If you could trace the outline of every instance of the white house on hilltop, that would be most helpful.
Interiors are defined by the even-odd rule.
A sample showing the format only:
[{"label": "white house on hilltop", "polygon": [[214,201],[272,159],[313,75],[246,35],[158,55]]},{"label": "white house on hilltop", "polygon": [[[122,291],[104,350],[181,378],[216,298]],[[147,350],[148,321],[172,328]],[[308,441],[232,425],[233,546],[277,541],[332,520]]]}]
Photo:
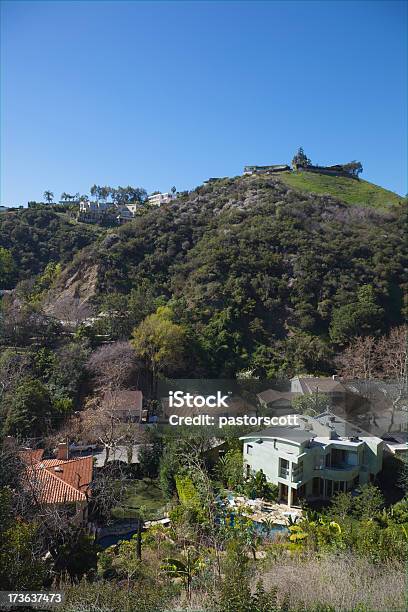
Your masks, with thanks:
[{"label": "white house on hilltop", "polygon": [[148,203],[156,206],[160,206],[164,204],[170,203],[172,200],[176,199],[176,194],[165,192],[167,193],[161,193],[153,194],[148,197]]},{"label": "white house on hilltop", "polygon": [[81,213],[101,214],[107,210],[112,207],[112,203],[108,202],[100,201],[94,201],[84,200],[79,202],[79,209]]},{"label": "white house on hilltop", "polygon": [[279,485],[279,499],[290,506],[298,505],[301,498],[312,500],[328,499],[338,491],[349,491],[362,484],[370,482],[382,470],[383,444],[382,440],[359,430],[328,411],[314,418],[299,414],[297,427],[272,427],[259,432],[250,433],[240,438],[243,442],[244,471],[247,476],[260,470],[264,471],[267,481]]},{"label": "white house on hilltop", "polygon": [[118,204],[113,202],[101,201],[91,201],[85,200],[79,202],[79,220],[90,223],[95,223],[99,221],[110,211],[118,224],[124,223],[133,219],[137,210],[140,206],[140,203],[128,204]]}]

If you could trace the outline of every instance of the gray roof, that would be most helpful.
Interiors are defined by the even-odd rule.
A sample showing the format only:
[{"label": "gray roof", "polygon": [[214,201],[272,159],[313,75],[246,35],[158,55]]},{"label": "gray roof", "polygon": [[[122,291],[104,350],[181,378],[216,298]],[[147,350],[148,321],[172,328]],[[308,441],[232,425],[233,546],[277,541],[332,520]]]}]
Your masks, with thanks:
[{"label": "gray roof", "polygon": [[328,431],[333,430],[341,437],[347,437],[351,436],[362,435],[367,432],[364,432],[356,425],[345,420],[339,416],[330,411],[326,411],[310,419],[312,423],[315,421],[328,428]]},{"label": "gray roof", "polygon": [[399,432],[395,432],[387,433],[381,436],[384,441],[388,443],[395,444],[404,444],[408,443],[408,432],[401,431]]},{"label": "gray roof", "polygon": [[295,392],[282,392],[272,389],[268,389],[258,394],[257,395],[258,399],[267,403],[271,403],[280,400],[286,400],[290,402],[296,397],[302,394]]},{"label": "gray roof", "polygon": [[299,376],[294,378],[298,378],[302,388],[305,393],[313,393],[318,391],[322,393],[332,393],[330,392],[344,393],[345,389],[344,385],[337,379],[326,377]]},{"label": "gray roof", "polygon": [[316,433],[295,427],[270,427],[258,432],[253,432],[241,437],[240,439],[265,438],[277,438],[284,439],[301,444],[315,437]]}]

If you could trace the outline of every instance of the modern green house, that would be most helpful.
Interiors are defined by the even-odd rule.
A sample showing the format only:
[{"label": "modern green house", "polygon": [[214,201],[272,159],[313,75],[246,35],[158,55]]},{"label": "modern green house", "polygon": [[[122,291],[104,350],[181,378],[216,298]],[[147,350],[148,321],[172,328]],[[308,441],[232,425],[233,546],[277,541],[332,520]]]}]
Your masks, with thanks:
[{"label": "modern green house", "polygon": [[278,485],[279,489],[279,500],[290,507],[299,505],[301,499],[315,500],[328,499],[338,491],[351,491],[359,485],[372,481],[382,468],[383,440],[361,431],[328,411],[314,418],[299,414],[297,427],[272,427],[258,432],[250,433],[240,438],[244,444],[243,450],[245,475],[262,470],[268,481]]}]

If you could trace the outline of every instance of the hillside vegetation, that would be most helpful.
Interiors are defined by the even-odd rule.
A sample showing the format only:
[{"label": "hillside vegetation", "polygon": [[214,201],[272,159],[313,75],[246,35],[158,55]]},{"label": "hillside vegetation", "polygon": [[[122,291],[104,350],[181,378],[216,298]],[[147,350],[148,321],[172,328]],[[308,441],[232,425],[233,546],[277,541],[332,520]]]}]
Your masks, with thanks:
[{"label": "hillside vegetation", "polygon": [[[67,264],[77,252],[94,241],[105,230],[94,226],[76,223],[65,213],[60,213],[46,207],[40,207],[8,212],[0,215],[0,249],[6,250],[10,257],[11,266],[6,275],[0,268],[0,289],[12,287],[20,280],[30,278],[44,271],[49,262]],[[5,258],[0,258],[0,267]]]},{"label": "hillside vegetation", "polygon": [[397,205],[404,199],[395,193],[367,181],[360,179],[355,179],[339,176],[333,176],[315,173],[313,172],[303,171],[301,172],[283,173],[278,176],[283,182],[292,187],[300,190],[318,194],[328,194],[338,198],[344,202],[361,206],[367,206],[380,209],[386,209],[393,205]]},{"label": "hillside vegetation", "polygon": [[[333,355],[356,334],[380,334],[401,323],[403,315],[403,269],[407,266],[404,206],[396,206],[383,210],[347,204],[328,195],[319,195],[295,190],[277,177],[246,176],[213,182],[181,196],[172,204],[151,212],[133,222],[110,232],[101,242],[77,257],[62,275],[48,298],[50,303],[63,297],[65,285],[70,278],[97,266],[95,289],[89,299],[103,308],[109,300],[111,312],[122,312],[120,332],[126,338],[134,324],[160,304],[167,303],[173,311],[175,319],[189,329],[191,374],[230,375],[243,368],[254,368],[265,376],[286,375],[299,370],[331,372]],[[122,324],[129,314],[128,327]]]}]

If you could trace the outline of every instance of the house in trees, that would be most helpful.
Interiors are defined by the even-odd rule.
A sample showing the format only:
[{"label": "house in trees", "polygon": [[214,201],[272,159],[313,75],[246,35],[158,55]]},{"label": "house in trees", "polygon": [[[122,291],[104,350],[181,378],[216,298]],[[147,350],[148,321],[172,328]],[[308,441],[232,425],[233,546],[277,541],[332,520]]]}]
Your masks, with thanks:
[{"label": "house in trees", "polygon": [[116,220],[118,224],[119,225],[120,225],[132,220],[136,214],[130,209],[130,205],[120,205],[116,207],[115,214]]},{"label": "house in trees", "polygon": [[132,220],[135,216],[136,211],[140,207],[140,203],[129,203],[129,204],[106,201],[94,201],[84,200],[79,202],[79,209],[78,220],[87,223],[99,223],[105,221],[114,224],[120,225]]},{"label": "house in trees", "polygon": [[119,391],[109,391],[104,395],[103,402],[103,406],[106,411],[110,412],[119,420],[125,422],[134,422],[141,423],[147,420],[147,410],[143,410],[143,395],[141,390],[121,390]]},{"label": "house in trees", "polygon": [[105,212],[112,207],[112,203],[104,201],[96,201],[84,200],[79,202],[79,209],[81,213],[100,215]]},{"label": "house in trees", "polygon": [[301,172],[305,171],[334,176],[340,176],[358,179],[359,174],[363,171],[362,164],[356,160],[343,164],[337,164],[330,166],[324,166],[314,165],[305,153],[301,146],[293,158],[290,166],[286,164],[259,166],[255,165],[245,166],[243,173],[245,175],[260,175],[264,174],[268,175],[276,173],[290,172],[292,167],[293,172]]},{"label": "house in trees", "polygon": [[291,392],[302,395],[321,394],[327,395],[331,399],[333,403],[343,403],[345,400],[347,389],[336,376],[330,377],[301,376],[297,375],[291,379]]},{"label": "house in trees", "polygon": [[292,169],[297,172],[301,172],[304,171],[335,176],[341,176],[358,179],[359,174],[363,171],[362,163],[355,160],[344,164],[338,164],[330,166],[321,166],[313,165],[311,161],[305,153],[302,147],[300,147],[292,160]]},{"label": "house in trees", "polygon": [[243,442],[244,473],[247,476],[260,470],[264,472],[268,482],[278,485],[279,491],[279,500],[290,507],[299,505],[301,500],[327,500],[340,491],[350,491],[363,484],[370,483],[382,469],[383,451],[384,442],[379,438],[362,431],[328,411],[313,418],[303,415],[298,417],[298,425],[291,427],[271,427],[258,432],[251,432],[240,438]]},{"label": "house in trees", "polygon": [[86,524],[88,517],[88,502],[91,490],[91,485],[93,478],[93,457],[89,456],[70,459],[67,443],[63,443],[58,446],[56,459],[43,459],[44,449],[25,449],[18,453],[26,465],[26,485],[31,491],[38,504],[54,507],[58,510],[62,508],[68,511],[72,523],[78,525]]}]

